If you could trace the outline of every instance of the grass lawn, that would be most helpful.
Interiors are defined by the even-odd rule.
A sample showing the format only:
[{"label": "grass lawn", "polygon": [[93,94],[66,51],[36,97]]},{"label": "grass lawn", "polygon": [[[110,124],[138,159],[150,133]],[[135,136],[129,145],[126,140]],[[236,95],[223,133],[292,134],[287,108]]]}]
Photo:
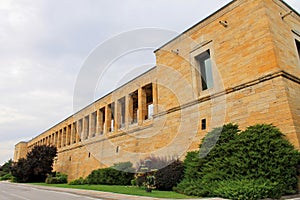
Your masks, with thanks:
[{"label": "grass lawn", "polygon": [[68,188],[72,188],[89,190],[93,190],[109,192],[125,194],[141,196],[146,196],[162,198],[182,199],[189,198],[194,198],[189,196],[188,196],[174,192],[168,191],[159,191],[155,190],[150,193],[146,192],[145,189],[131,186],[125,186],[105,185],[76,185],[60,184],[56,184],[36,183],[31,183],[35,185],[46,186],[55,187]]}]

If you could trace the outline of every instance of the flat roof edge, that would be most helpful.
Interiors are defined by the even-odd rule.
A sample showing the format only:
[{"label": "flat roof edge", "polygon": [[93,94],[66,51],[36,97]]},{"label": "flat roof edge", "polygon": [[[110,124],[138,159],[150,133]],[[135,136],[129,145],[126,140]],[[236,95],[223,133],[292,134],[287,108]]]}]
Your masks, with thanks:
[{"label": "flat roof edge", "polygon": [[200,24],[204,22],[218,13],[224,9],[228,7],[237,1],[239,0],[232,0],[232,1],[223,6],[208,16],[203,19],[186,30],[166,43],[164,44],[160,47],[155,50],[154,49],[154,53],[155,53],[163,48],[180,37],[188,32]]},{"label": "flat roof edge", "polygon": [[141,77],[145,75],[155,69],[156,69],[157,66],[154,66],[152,67],[146,71],[137,76],[125,83],[120,86],[112,91],[102,96],[86,106],[64,119],[49,128],[38,135],[34,137],[26,142],[23,141],[16,144],[16,145],[20,143],[28,143],[32,141],[40,136],[53,128],[59,124],[69,119],[75,115],[79,113],[90,106],[91,106],[95,103],[106,97],[110,95],[114,92],[115,92],[121,88]]},{"label": "flat roof edge", "polygon": [[[155,53],[163,48],[177,39],[191,30],[202,23],[206,21],[210,18],[212,17],[224,9],[228,7],[237,1],[240,1],[238,0],[232,0],[232,1],[222,7],[208,16],[203,19],[186,30],[166,43],[164,44],[160,47],[155,50],[154,49],[154,54]],[[289,9],[299,17],[300,17],[300,14],[296,10],[283,0],[277,0],[282,3]],[[276,0],[272,0],[274,1]]]}]

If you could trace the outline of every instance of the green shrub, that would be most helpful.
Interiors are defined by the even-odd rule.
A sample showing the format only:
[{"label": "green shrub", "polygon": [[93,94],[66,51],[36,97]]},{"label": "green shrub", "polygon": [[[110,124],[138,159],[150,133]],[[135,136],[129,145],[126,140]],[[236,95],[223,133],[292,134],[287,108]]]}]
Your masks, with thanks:
[{"label": "green shrub", "polygon": [[145,173],[139,173],[135,175],[136,185],[139,187],[143,186],[146,182],[146,177],[147,177]]},{"label": "green shrub", "polygon": [[137,186],[137,182],[136,179],[132,179],[131,182],[132,187],[133,186]]},{"label": "green shrub", "polygon": [[84,180],[81,176],[80,178],[69,182],[68,184],[71,185],[83,185],[87,184],[87,182],[85,178]]},{"label": "green shrub", "polygon": [[69,182],[67,181],[67,177],[68,177],[66,174],[58,173],[60,172],[48,175],[45,181],[48,184],[61,184]]},{"label": "green shrub", "polygon": [[171,191],[173,187],[177,185],[182,179],[183,178],[184,170],[183,162],[179,160],[176,160],[169,165],[163,168],[158,170],[155,174],[155,183],[156,189],[160,190],[164,190]]},{"label": "green shrub", "polygon": [[[133,163],[128,164],[128,162],[124,163],[119,163],[109,168],[105,168],[92,171],[90,175],[86,178],[88,184],[98,184],[117,185],[129,185],[131,184],[131,180],[134,178],[134,174],[127,171],[133,171],[132,164]],[[117,169],[121,169],[125,171],[120,171]]]},{"label": "green shrub", "polygon": [[252,180],[248,180],[244,179],[245,180],[237,180],[223,181],[217,182],[212,192],[212,196],[216,196],[220,197],[227,198],[234,200],[254,200],[258,199],[271,198],[276,199],[280,198],[282,189],[283,186],[278,183],[273,183],[269,180],[261,179]]},{"label": "green shrub", "polygon": [[0,177],[0,181],[8,180],[12,180],[13,176],[9,173],[7,174],[6,174]]},{"label": "green shrub", "polygon": [[[184,162],[185,168],[185,173],[183,181],[174,190],[188,195],[203,196],[214,196],[219,186],[218,184],[225,182],[225,186],[218,190],[220,190],[229,184],[235,185],[231,181],[237,183],[241,180],[250,180],[248,184],[238,184],[233,188],[241,191],[249,189],[248,185],[251,184],[255,185],[255,192],[260,191],[262,192],[256,196],[264,196],[265,191],[276,191],[276,195],[291,194],[295,193],[297,189],[297,166],[300,160],[300,154],[284,137],[278,129],[271,125],[257,125],[249,127],[244,131],[239,134],[238,125],[228,124],[222,128],[218,128],[207,134],[201,146],[200,152],[192,152],[188,154]],[[221,133],[218,141],[214,144],[217,134]],[[260,183],[251,181],[251,180],[263,179]],[[198,156],[204,153],[209,153],[204,157]],[[272,197],[273,192],[270,192],[268,197]]]}]

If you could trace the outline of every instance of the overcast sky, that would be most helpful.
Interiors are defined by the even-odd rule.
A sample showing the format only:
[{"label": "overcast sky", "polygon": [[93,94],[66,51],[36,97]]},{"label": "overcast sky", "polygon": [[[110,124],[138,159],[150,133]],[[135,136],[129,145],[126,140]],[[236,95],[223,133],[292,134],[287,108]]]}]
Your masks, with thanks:
[{"label": "overcast sky", "polygon": [[[182,32],[229,2],[231,0],[211,0],[207,1],[193,0],[153,0],[149,1],[143,0],[113,0],[109,1],[99,0],[80,0],[76,1],[66,0],[55,1],[51,0],[0,0],[0,90],[1,94],[0,103],[0,165],[13,156],[14,145],[18,142],[31,139],[72,114],[73,110],[73,95],[76,79],[83,63],[90,53],[103,42],[123,32],[141,28],[159,28],[172,31],[175,35]],[[121,62],[114,62],[119,67],[130,66],[132,61],[132,66],[144,65],[153,66],[155,62],[152,48],[141,52],[136,52],[126,58]],[[300,12],[300,0],[286,0],[291,6]],[[101,90],[98,95],[109,90],[101,83],[96,87]],[[107,80],[115,78],[110,76]],[[143,58],[139,62],[137,58]]]}]

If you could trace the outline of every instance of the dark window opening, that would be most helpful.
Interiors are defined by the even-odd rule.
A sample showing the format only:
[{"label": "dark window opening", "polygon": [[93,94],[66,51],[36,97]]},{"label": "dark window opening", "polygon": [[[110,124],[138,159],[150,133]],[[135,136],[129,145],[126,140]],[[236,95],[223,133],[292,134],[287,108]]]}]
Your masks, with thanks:
[{"label": "dark window opening", "polygon": [[108,105],[108,114],[109,118],[108,119],[108,132],[114,132],[115,120],[115,103],[112,103]]},{"label": "dark window opening", "polygon": [[58,139],[59,135],[58,130],[55,134],[55,143],[54,143],[57,148],[58,148],[58,142],[59,140]]},{"label": "dark window opening", "polygon": [[99,122],[100,126],[99,124],[100,131],[100,134],[103,134],[104,132],[105,117],[105,107],[102,108],[98,111],[100,111],[99,114]]},{"label": "dark window opening", "polygon": [[129,108],[130,120],[130,124],[136,124],[138,121],[138,92],[136,89],[136,91],[130,94],[129,97]]},{"label": "dark window opening", "polygon": [[297,40],[295,40],[296,42],[297,51],[299,59],[300,59],[300,42]]},{"label": "dark window opening", "polygon": [[118,120],[119,128],[122,129],[120,128],[125,128],[125,97],[124,97],[118,100]]},{"label": "dark window opening", "polygon": [[202,119],[201,122],[201,130],[206,130],[206,119]]},{"label": "dark window opening", "polygon": [[92,116],[91,127],[91,131],[92,137],[95,137],[96,133],[97,121],[97,111],[93,113],[92,112],[91,118]]},{"label": "dark window opening", "polygon": [[72,129],[72,125],[70,125],[72,124],[68,125],[67,138],[67,145],[70,145],[71,144],[71,140],[72,134],[71,133]]},{"label": "dark window opening", "polygon": [[84,120],[84,138],[87,139],[88,139],[89,135],[89,115],[85,117]]},{"label": "dark window opening", "polygon": [[144,120],[151,119],[153,115],[153,89],[152,84],[148,84],[142,88],[143,94],[143,98],[145,98],[143,102],[143,116]]},{"label": "dark window opening", "polygon": [[80,142],[82,138],[83,124],[83,119],[80,119],[78,122],[78,132],[79,140]]},{"label": "dark window opening", "polygon": [[210,51],[208,50],[206,51],[195,57],[195,58],[198,63],[201,78],[201,82],[202,90],[206,90],[212,88],[213,86],[213,81],[212,64],[211,60]]},{"label": "dark window opening", "polygon": [[63,129],[63,146],[66,146],[67,133],[65,132],[67,132],[67,128],[65,126]]},{"label": "dark window opening", "polygon": [[58,143],[58,147],[61,148],[62,147],[61,143],[62,145],[62,129],[59,130]]},{"label": "dark window opening", "polygon": [[73,144],[76,143],[76,138],[78,134],[77,131],[77,123],[75,122],[73,123],[72,136],[72,140]]},{"label": "dark window opening", "polygon": [[116,153],[119,153],[119,146],[117,146],[116,149]]}]

